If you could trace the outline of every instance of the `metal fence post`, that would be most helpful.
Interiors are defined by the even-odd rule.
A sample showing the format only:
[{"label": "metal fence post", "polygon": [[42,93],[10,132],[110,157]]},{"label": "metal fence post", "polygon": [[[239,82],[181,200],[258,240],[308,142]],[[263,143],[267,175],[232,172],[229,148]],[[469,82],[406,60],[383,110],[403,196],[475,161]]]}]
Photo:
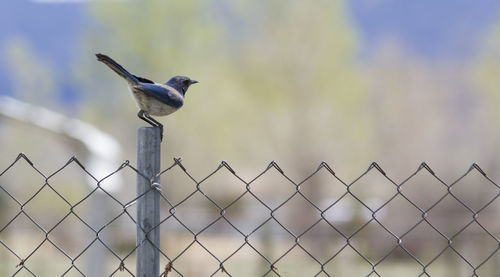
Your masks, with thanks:
[{"label": "metal fence post", "polygon": [[[160,223],[160,192],[151,187],[151,182],[142,176],[137,175],[137,195],[143,195],[137,199],[137,244],[136,261],[137,269],[136,276],[141,277],[148,277],[159,276],[160,267],[159,262],[160,233],[159,227],[152,229]],[[137,133],[137,161],[138,171],[149,178],[151,178],[160,172],[160,145],[161,141],[160,128],[154,127],[139,127]],[[160,182],[157,178],[153,182]],[[148,239],[145,239],[146,234]]]}]

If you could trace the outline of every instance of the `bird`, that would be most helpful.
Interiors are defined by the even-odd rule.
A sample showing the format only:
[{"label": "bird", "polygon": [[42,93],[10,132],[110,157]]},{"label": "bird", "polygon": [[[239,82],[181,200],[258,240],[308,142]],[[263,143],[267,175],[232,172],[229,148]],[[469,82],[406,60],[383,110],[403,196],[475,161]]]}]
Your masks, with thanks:
[{"label": "bird", "polygon": [[139,109],[138,117],[154,127],[160,127],[161,140],[163,137],[163,125],[150,116],[166,116],[176,111],[183,106],[185,94],[190,86],[199,82],[184,76],[175,76],[170,79],[164,84],[154,82],[146,78],[140,77],[132,74],[111,58],[105,54],[97,53],[96,56],[98,61],[102,62],[126,81]]}]

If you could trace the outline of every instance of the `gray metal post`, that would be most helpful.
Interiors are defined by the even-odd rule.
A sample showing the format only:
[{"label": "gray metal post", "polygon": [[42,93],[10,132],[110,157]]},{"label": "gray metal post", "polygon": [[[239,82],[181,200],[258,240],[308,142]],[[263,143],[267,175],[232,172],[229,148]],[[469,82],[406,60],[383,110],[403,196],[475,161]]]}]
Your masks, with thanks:
[{"label": "gray metal post", "polygon": [[[137,194],[142,196],[137,199],[137,244],[136,261],[137,269],[136,276],[141,277],[155,277],[160,275],[159,254],[158,248],[160,247],[160,232],[159,227],[152,229],[160,223],[160,192],[153,188],[152,189],[150,180],[146,179],[142,176],[138,175],[137,180]],[[160,172],[160,145],[161,141],[160,128],[154,127],[139,127],[137,133],[137,163],[138,171],[150,179]],[[158,177],[154,182],[160,182]],[[146,233],[149,240],[145,240]]]}]

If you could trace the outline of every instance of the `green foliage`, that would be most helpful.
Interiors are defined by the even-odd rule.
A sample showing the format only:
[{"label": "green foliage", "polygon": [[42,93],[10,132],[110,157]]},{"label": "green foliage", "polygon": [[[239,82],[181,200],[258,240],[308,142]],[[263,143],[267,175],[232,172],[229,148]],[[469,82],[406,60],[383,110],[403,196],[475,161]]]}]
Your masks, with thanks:
[{"label": "green foliage", "polygon": [[[363,153],[362,141],[369,137],[371,131],[367,127],[366,100],[366,86],[363,75],[356,62],[357,41],[346,17],[343,1],[318,1],[313,5],[303,1],[222,1],[197,0],[193,1],[95,1],[92,9],[97,21],[86,37],[87,51],[108,53],[137,75],[143,75],[161,83],[174,75],[187,75],[201,82],[188,90],[185,107],[167,119],[167,140],[174,154],[188,158],[192,155],[210,154],[214,159],[243,160],[270,160],[274,158],[289,160],[304,158],[313,161],[326,159],[334,153],[348,152],[353,156]],[[113,97],[113,106],[104,106],[94,113],[113,113],[114,121],[123,114],[132,120],[135,114],[132,102],[125,92],[125,84],[96,62],[91,68],[92,72],[85,81],[94,100]],[[108,124],[117,125],[111,120]]]}]

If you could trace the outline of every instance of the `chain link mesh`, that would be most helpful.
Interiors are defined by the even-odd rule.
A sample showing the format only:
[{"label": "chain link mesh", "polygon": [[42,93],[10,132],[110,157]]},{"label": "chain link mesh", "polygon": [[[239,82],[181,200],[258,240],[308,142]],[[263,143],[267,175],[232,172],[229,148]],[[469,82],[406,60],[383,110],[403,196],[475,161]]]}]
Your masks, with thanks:
[{"label": "chain link mesh", "polygon": [[[160,228],[161,244],[156,246],[161,256],[162,276],[494,276],[500,272],[498,249],[500,228],[498,217],[500,188],[476,163],[461,176],[452,182],[443,181],[425,162],[402,182],[396,182],[376,163],[372,163],[367,170],[351,182],[342,181],[327,163],[323,162],[305,178],[296,182],[274,161],[254,177],[247,180],[224,161],[204,178],[195,178],[178,158],[160,174],[162,185],[152,184],[151,190],[161,193],[161,223],[152,229]],[[101,185],[108,179],[123,173],[148,179],[127,161],[103,178],[97,178],[75,157],[50,175],[45,174],[23,153],[0,173],[0,261],[0,276],[89,276],[85,262],[98,249],[106,254],[104,276],[135,276],[135,254],[138,246],[146,241],[135,242],[136,218],[135,202],[144,195],[123,197]],[[72,188],[55,186],[54,178],[71,165],[95,185],[92,189],[78,195],[61,192]],[[28,173],[39,179],[41,184],[30,192],[23,187],[13,187],[10,182]],[[112,206],[102,222],[92,222],[93,214],[106,213],[95,208],[91,198],[97,197]],[[47,209],[31,207],[38,198]],[[52,273],[42,270],[44,266],[58,268]],[[126,182],[135,189],[135,177]],[[21,163],[28,164],[19,172],[17,165]],[[405,269],[398,274],[396,268],[403,265]],[[43,200],[48,194],[52,200]]]}]

